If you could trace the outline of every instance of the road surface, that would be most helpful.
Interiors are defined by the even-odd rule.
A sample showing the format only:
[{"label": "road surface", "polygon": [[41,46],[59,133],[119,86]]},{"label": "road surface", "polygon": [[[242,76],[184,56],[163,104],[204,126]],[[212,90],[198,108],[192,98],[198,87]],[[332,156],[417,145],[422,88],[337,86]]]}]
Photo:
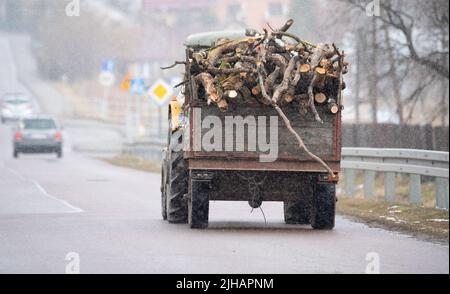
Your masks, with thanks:
[{"label": "road surface", "polygon": [[[68,128],[65,135],[72,139],[66,145],[64,158],[59,160],[53,155],[24,155],[17,159],[12,159],[11,130],[9,126],[0,126],[0,273],[65,273],[76,255],[81,273],[364,273],[377,256],[381,273],[449,273],[449,250],[448,246],[418,240],[405,235],[374,228],[339,217],[336,221],[336,229],[332,231],[314,231],[308,226],[285,225],[283,221],[282,205],[278,203],[263,203],[267,224],[259,210],[251,211],[246,203],[226,202],[211,202],[210,227],[205,230],[190,230],[187,225],[171,225],[161,219],[160,206],[159,175],[113,166],[83,153],[72,151],[74,141],[83,142],[85,134],[80,128],[93,129],[81,124],[76,128]],[[0,92],[8,90],[10,86],[20,84],[7,68],[14,68],[7,39],[3,37],[0,42],[0,80],[8,77],[12,82],[0,84]],[[60,116],[67,112],[67,105],[60,107],[48,107],[49,99],[38,97],[42,109]],[[14,52],[27,51],[22,48],[14,48]]]}]

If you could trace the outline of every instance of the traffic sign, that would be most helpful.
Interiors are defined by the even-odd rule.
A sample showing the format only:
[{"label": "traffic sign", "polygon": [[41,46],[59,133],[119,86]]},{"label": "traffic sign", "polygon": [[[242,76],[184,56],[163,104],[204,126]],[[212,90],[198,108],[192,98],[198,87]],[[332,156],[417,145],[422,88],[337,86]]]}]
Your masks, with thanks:
[{"label": "traffic sign", "polygon": [[132,79],[131,81],[130,90],[131,94],[136,95],[140,95],[144,94],[145,90],[145,83],[144,79]]},{"label": "traffic sign", "polygon": [[169,101],[173,91],[172,87],[165,82],[164,80],[160,79],[159,79],[152,85],[148,91],[149,96],[160,106],[164,105]]},{"label": "traffic sign", "polygon": [[125,92],[130,91],[131,85],[131,74],[129,73],[127,73],[123,79],[120,84],[120,90],[125,91]]},{"label": "traffic sign", "polygon": [[133,63],[129,66],[129,70],[131,74],[131,77],[134,79],[142,78],[141,70],[142,72],[141,65],[138,63]]},{"label": "traffic sign", "polygon": [[102,63],[102,68],[101,66],[102,71],[111,72],[115,71],[114,70],[114,61],[109,59],[108,60],[104,60]]},{"label": "traffic sign", "polygon": [[102,71],[99,76],[99,82],[102,86],[106,87],[110,87],[114,84],[115,80],[115,77],[113,73],[108,71]]},{"label": "traffic sign", "polygon": [[144,63],[142,66],[141,72],[142,78],[147,79],[149,79],[151,76],[151,68],[149,63],[147,62],[148,63]]}]

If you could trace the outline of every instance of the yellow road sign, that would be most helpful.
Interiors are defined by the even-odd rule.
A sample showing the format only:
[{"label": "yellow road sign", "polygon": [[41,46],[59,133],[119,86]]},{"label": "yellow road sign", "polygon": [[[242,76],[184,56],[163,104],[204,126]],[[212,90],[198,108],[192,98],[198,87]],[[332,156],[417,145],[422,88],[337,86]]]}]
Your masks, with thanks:
[{"label": "yellow road sign", "polygon": [[166,87],[160,84],[153,90],[153,92],[159,99],[163,99],[166,95],[168,91]]},{"label": "yellow road sign", "polygon": [[159,105],[164,105],[168,103],[173,92],[173,90],[171,86],[167,84],[164,80],[160,79],[159,79],[152,85],[148,91],[149,96]]}]

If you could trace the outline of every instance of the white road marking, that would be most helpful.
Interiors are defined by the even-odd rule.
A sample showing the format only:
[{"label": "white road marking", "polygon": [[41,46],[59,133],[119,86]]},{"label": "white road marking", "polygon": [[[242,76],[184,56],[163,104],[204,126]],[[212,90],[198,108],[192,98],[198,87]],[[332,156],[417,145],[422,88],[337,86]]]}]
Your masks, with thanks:
[{"label": "white road marking", "polygon": [[79,213],[84,212],[81,208],[74,206],[68,202],[64,200],[58,198],[50,194],[40,185],[38,181],[32,179],[28,179],[18,172],[17,171],[10,168],[5,168],[18,177],[22,180],[25,181],[32,183],[43,195],[66,206],[73,210],[73,211],[67,213]]}]

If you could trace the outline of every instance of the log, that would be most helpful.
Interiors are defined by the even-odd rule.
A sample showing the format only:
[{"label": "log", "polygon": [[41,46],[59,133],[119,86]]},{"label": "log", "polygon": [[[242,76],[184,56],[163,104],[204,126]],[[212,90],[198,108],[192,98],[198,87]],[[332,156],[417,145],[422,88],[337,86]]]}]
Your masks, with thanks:
[{"label": "log", "polygon": [[294,100],[295,96],[293,94],[287,93],[283,95],[283,101],[286,103],[290,103]]},{"label": "log", "polygon": [[292,26],[294,22],[293,19],[290,19],[277,31],[284,32],[288,31],[291,26]]},{"label": "log", "polygon": [[256,71],[252,68],[245,67],[237,68],[220,68],[209,66],[207,66],[206,71],[214,75],[226,75],[240,73],[255,73]]},{"label": "log", "polygon": [[230,90],[225,92],[225,96],[232,99],[236,98],[238,96],[238,92],[235,90]]},{"label": "log", "polygon": [[257,96],[261,94],[261,90],[260,90],[259,86],[256,86],[252,88],[251,91],[254,96]]},{"label": "log", "polygon": [[316,76],[315,86],[316,86],[321,89],[324,88],[326,77],[326,69],[321,67],[317,67],[315,70],[317,78]]},{"label": "log", "polygon": [[273,95],[272,100],[275,104],[279,101],[281,96],[288,90],[289,86],[289,81],[292,73],[299,58],[298,56],[293,56],[295,57],[292,57],[284,73],[283,79],[281,83],[277,86]]},{"label": "log", "polygon": [[302,64],[300,67],[300,71],[302,74],[306,74],[306,73],[310,72],[311,68],[312,67],[308,64]]},{"label": "log", "polygon": [[326,94],[318,92],[320,93],[316,93],[314,97],[315,102],[319,103],[317,104],[322,104],[326,102],[327,100]]},{"label": "log", "polygon": [[339,109],[339,107],[334,99],[329,99],[328,104],[328,108],[331,113],[334,114],[338,113]]},{"label": "log", "polygon": [[245,84],[239,75],[231,75],[224,79],[225,80],[221,81],[221,85],[224,90],[237,90]]},{"label": "log", "polygon": [[317,72],[315,71],[312,79],[309,86],[308,87],[308,94],[309,98],[308,100],[308,104],[312,113],[314,114],[315,120],[321,123],[323,123],[323,122],[318,113],[316,107],[315,109],[314,100],[313,89],[315,82],[317,78]]},{"label": "log", "polygon": [[323,68],[327,71],[332,67],[332,64],[330,60],[325,58],[320,61],[319,66]]},{"label": "log", "polygon": [[297,67],[297,71],[296,69],[295,74],[290,84],[290,89],[287,91],[292,92],[293,95],[295,91],[295,88],[299,82],[301,78],[302,72],[301,74],[300,67],[300,61],[298,61],[296,67]]},{"label": "log", "polygon": [[[306,94],[306,98],[302,98],[302,94],[299,98],[299,105],[298,110],[300,114],[301,115],[303,116],[307,114],[308,112],[309,105],[308,104],[308,97]],[[305,96],[304,94],[303,96]]]},{"label": "log", "polygon": [[280,68],[281,72],[285,73],[284,72],[286,69],[288,63],[284,57],[282,55],[278,54],[271,54],[266,58],[269,62],[273,62],[274,64]]},{"label": "log", "polygon": [[322,49],[323,44],[319,44],[313,51],[310,59],[311,59],[309,64],[314,71],[315,69],[315,68],[319,66],[320,62],[324,56],[324,52]]},{"label": "log", "polygon": [[[315,117],[316,121],[323,123],[323,122],[318,113],[315,107],[314,102],[314,98],[313,89],[317,81],[321,82],[323,71],[319,68],[320,63],[323,58],[332,57],[330,52],[331,50],[329,45],[323,44],[319,44],[314,49],[311,56],[311,60],[309,64],[311,68],[314,72],[313,77],[308,87],[309,102],[309,106],[311,110]],[[334,50],[333,53],[334,56]]]},{"label": "log", "polygon": [[228,104],[226,100],[225,99],[221,99],[221,100],[217,102],[218,108],[219,106],[220,111],[225,112],[228,110]]},{"label": "log", "polygon": [[256,102],[255,98],[252,95],[251,91],[246,87],[241,87],[239,90],[240,93],[245,104],[246,103],[252,103]]},{"label": "log", "polygon": [[226,53],[234,51],[238,48],[244,49],[249,47],[249,45],[255,42],[255,38],[246,38],[244,39],[232,41],[220,41],[217,45],[216,43],[216,47],[210,50],[207,59],[208,63],[212,66],[216,66],[220,58]]},{"label": "log", "polygon": [[208,99],[216,103],[220,101],[222,98],[219,94],[215,86],[214,85],[214,78],[208,73],[203,72],[203,73],[198,74],[195,78],[196,81],[200,82],[203,86],[208,97]]},{"label": "log", "polygon": [[280,67],[276,67],[274,71],[267,77],[264,83],[266,89],[271,89],[274,87],[276,80],[280,77],[281,73],[282,72]]}]

